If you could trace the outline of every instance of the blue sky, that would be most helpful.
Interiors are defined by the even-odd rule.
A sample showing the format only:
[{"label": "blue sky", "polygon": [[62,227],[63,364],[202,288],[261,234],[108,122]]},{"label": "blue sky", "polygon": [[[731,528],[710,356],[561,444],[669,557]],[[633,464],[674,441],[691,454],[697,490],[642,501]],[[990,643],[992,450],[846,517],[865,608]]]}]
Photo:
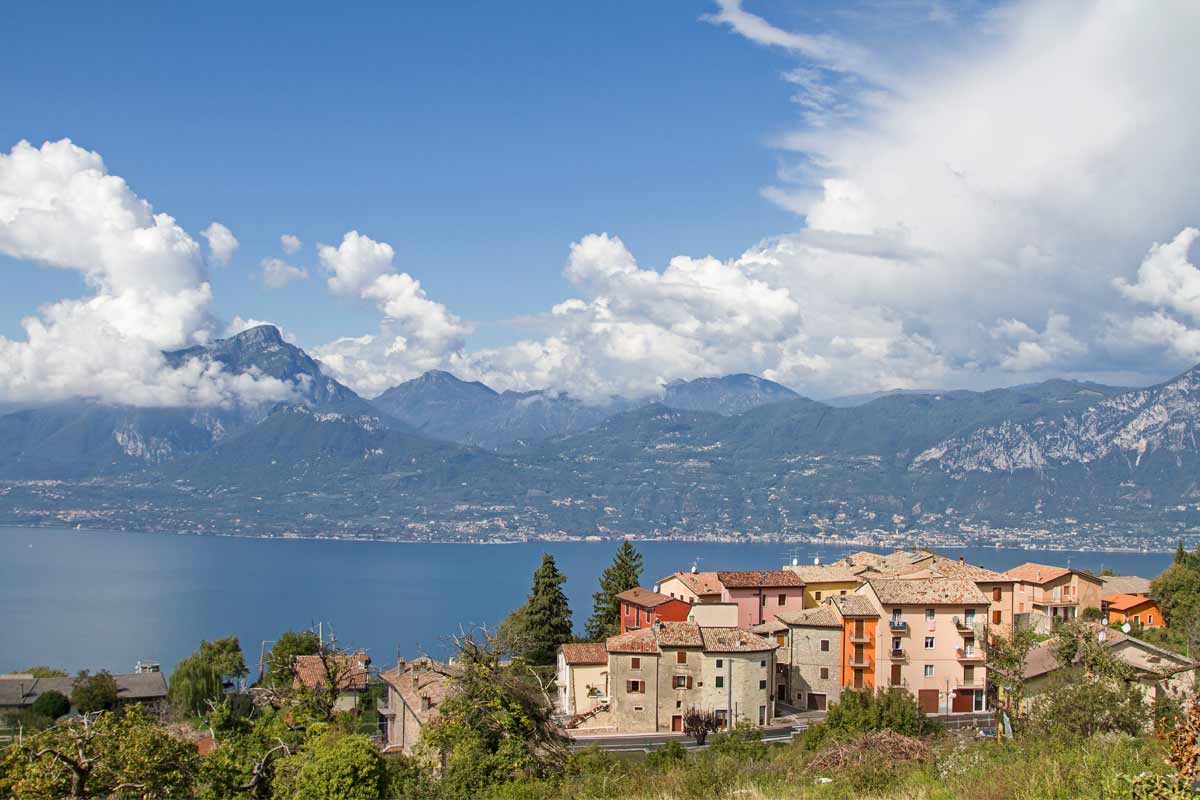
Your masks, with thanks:
[{"label": "blue sky", "polygon": [[[1148,384],[1200,362],[1200,272],[1193,263],[1200,215],[1200,124],[1194,51],[1200,16],[1187,0],[1166,0],[1155,15],[1099,0],[988,3],[897,0],[815,3],[715,0],[693,3],[360,5],[348,10],[310,4],[113,4],[23,4],[6,10],[0,156],[0,403],[84,396],[150,405],[227,403],[286,396],[288,387],[166,367],[159,351],[227,334],[249,319],[276,322],[337,376],[367,396],[435,367],[504,388],[560,388],[587,398],[654,394],[669,380],[748,371],[820,397],[896,388],[999,386],[1060,376]],[[238,243],[226,265],[204,238],[212,222],[228,227]],[[308,277],[268,289],[262,261],[285,258],[289,273]],[[283,233],[303,240],[294,254],[280,248]],[[142,201],[176,221],[151,218]]]}]

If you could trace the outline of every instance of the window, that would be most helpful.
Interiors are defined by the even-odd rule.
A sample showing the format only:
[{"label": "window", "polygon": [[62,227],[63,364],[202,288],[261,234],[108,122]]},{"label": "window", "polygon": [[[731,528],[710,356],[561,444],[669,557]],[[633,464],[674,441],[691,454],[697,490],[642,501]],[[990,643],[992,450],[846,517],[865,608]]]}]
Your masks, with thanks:
[{"label": "window", "polygon": [[992,623],[998,625],[1002,623],[1002,612],[998,610],[992,612]]},{"label": "window", "polygon": [[767,687],[767,681],[765,680],[760,680],[759,683],[759,689],[764,691]]},{"label": "window", "polygon": [[974,682],[974,666],[968,665],[964,667],[964,674],[963,681],[964,685],[972,685]]},{"label": "window", "polygon": [[640,661],[641,661],[640,657],[631,657],[630,665],[631,669],[640,669]]},{"label": "window", "polygon": [[728,711],[725,709],[717,709],[715,713],[721,727],[726,727],[728,720]]},{"label": "window", "polygon": [[675,675],[673,678],[673,687],[677,689],[692,689],[692,680],[691,676],[679,675]]},{"label": "window", "polygon": [[681,708],[682,706],[682,702],[681,700],[677,700],[676,703],[676,708]]},{"label": "window", "polygon": [[720,670],[723,666],[723,659],[717,659],[716,662],[716,668]]},{"label": "window", "polygon": [[782,647],[786,645],[786,634],[782,633],[778,633],[775,638],[778,645]]},{"label": "window", "polygon": [[935,637],[931,636],[927,636],[924,640],[924,649],[929,650],[935,649]]},{"label": "window", "polygon": [[823,666],[820,670],[820,679],[829,679],[829,669]]},{"label": "window", "polygon": [[687,664],[687,655],[686,651],[678,651],[676,658],[678,664]]},{"label": "window", "polygon": [[992,591],[992,599],[997,602],[1002,600],[1002,591],[1001,587],[994,587]]},{"label": "window", "polygon": [[768,662],[764,659],[760,661],[760,667],[765,668],[766,668]]},{"label": "window", "polygon": [[644,711],[644,707],[642,706],[634,706],[633,709],[634,712],[640,712]]},{"label": "window", "polygon": [[642,615],[641,608],[637,608],[635,613],[636,621],[636,625],[641,626],[641,617]]},{"label": "window", "polygon": [[899,637],[892,637],[892,651],[895,652],[900,651],[902,647],[902,639]]},{"label": "window", "polygon": [[830,641],[827,639],[821,639],[820,642],[820,652],[829,652],[830,648]]},{"label": "window", "polygon": [[1141,625],[1141,616],[1139,615],[1134,615],[1134,620],[1137,624]]},{"label": "window", "polygon": [[645,680],[627,680],[627,693],[634,694],[645,694]]},{"label": "window", "polygon": [[975,609],[964,609],[964,624],[968,627],[974,627],[976,618],[976,614]]},{"label": "window", "polygon": [[926,664],[924,667],[924,678],[934,678],[934,665],[930,664]]},{"label": "window", "polygon": [[925,609],[925,619],[929,630],[933,630],[935,623],[935,609]]},{"label": "window", "polygon": [[787,599],[787,594],[778,594],[778,606],[782,606],[786,605]]},{"label": "window", "polygon": [[815,591],[814,594],[814,598],[816,601],[820,601],[822,597],[822,592],[820,591]]},{"label": "window", "polygon": [[767,605],[767,597],[765,594],[760,596],[760,604],[763,608]]},{"label": "window", "polygon": [[844,596],[847,594],[847,590],[843,589],[844,590],[840,590],[839,594],[843,596]]},{"label": "window", "polygon": [[1147,619],[1147,624],[1149,625],[1153,625],[1154,623],[1154,615],[1152,614],[1148,614]]},{"label": "window", "polygon": [[715,677],[715,688],[723,688],[724,684],[724,677],[719,675]]}]

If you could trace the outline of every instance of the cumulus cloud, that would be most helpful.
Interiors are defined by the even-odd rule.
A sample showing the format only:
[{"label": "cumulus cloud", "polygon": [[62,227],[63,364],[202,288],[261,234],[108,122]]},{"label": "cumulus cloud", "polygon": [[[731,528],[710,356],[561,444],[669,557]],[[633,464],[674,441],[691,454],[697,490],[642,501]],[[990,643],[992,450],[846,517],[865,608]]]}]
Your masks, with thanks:
[{"label": "cumulus cloud", "polygon": [[[140,405],[208,405],[284,398],[291,389],[272,379],[224,373],[219,366],[192,361],[178,369],[168,368],[161,350],[205,342],[211,333],[210,290],[198,244],[167,214],[157,213],[119,177],[108,173],[100,156],[64,140],[36,147],[22,140],[0,158],[0,252],[17,259],[80,272],[93,295],[50,303],[22,321],[24,340],[0,339],[0,400],[39,403],[79,396]],[[18,262],[10,270],[26,268]]]},{"label": "cumulus cloud", "polygon": [[1188,226],[1167,244],[1154,244],[1138,269],[1136,282],[1131,284],[1119,276],[1112,282],[1122,294],[1135,302],[1170,309],[1200,322],[1200,271],[1188,259],[1189,250],[1200,236],[1200,229]]},{"label": "cumulus cloud", "polygon": [[382,316],[379,333],[355,337],[344,337],[314,349],[314,353],[335,377],[366,395],[377,394],[393,385],[430,369],[445,366],[452,355],[461,351],[471,328],[441,304],[430,299],[418,281],[408,274],[394,269],[395,250],[388,243],[376,241],[356,231],[349,231],[338,246],[318,245],[318,256],[328,275],[327,286],[333,294],[361,299],[373,303]]},{"label": "cumulus cloud", "polygon": [[280,289],[286,287],[290,282],[308,279],[308,272],[303,268],[292,265],[281,259],[274,257],[266,257],[260,262],[261,278],[264,285],[270,289]]},{"label": "cumulus cloud", "polygon": [[297,236],[290,234],[285,234],[280,236],[281,247],[285,253],[290,255],[298,252],[302,245],[301,241]]},{"label": "cumulus cloud", "polygon": [[218,265],[223,266],[228,265],[239,245],[238,241],[230,229],[218,222],[213,222],[200,233],[206,240],[209,246],[212,261]]}]

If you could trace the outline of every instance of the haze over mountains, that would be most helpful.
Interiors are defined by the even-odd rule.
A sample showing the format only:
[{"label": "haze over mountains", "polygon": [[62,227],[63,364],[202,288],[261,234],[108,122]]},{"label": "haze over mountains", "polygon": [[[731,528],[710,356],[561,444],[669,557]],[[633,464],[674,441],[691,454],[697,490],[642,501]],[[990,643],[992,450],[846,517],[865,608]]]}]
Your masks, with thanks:
[{"label": "haze over mountains", "polygon": [[984,392],[894,393],[846,407],[813,401],[768,380],[744,374],[671,383],[654,400],[613,399],[599,407],[557,392],[502,392],[432,371],[368,401],[324,373],[318,363],[266,325],[204,347],[165,354],[171,364],[214,361],[230,372],[274,377],[294,387],[288,401],[217,408],[142,408],[78,401],[0,415],[0,519],[10,522],[269,534],[394,536],[400,538],[506,538],[547,535],[810,533],[841,524],[883,528],[1083,524],[1156,531],[1168,536],[1200,519],[1198,427],[1200,423],[1200,368],[1157,386],[1134,390],[1063,380]]}]

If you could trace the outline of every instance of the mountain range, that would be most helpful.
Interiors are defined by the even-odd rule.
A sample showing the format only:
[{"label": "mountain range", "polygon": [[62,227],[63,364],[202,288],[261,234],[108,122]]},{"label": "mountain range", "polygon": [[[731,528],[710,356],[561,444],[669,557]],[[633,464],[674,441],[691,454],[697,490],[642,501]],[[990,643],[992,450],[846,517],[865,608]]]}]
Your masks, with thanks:
[{"label": "mountain range", "polygon": [[1153,387],[1131,389],[1065,380],[988,391],[900,392],[830,404],[814,401],[761,377],[738,375],[673,382],[652,399],[611,398],[596,405],[557,391],[502,392],[434,370],[367,400],[326,374],[318,363],[268,325],[208,345],[164,354],[170,364],[209,359],[231,372],[270,375],[296,387],[289,401],[227,408],[141,408],[76,401],[0,415],[0,522],[244,533],[488,539],[556,535],[806,534],[841,527],[970,529],[1062,526],[1066,537],[1085,527],[1171,536],[1199,521],[1200,367]]}]

